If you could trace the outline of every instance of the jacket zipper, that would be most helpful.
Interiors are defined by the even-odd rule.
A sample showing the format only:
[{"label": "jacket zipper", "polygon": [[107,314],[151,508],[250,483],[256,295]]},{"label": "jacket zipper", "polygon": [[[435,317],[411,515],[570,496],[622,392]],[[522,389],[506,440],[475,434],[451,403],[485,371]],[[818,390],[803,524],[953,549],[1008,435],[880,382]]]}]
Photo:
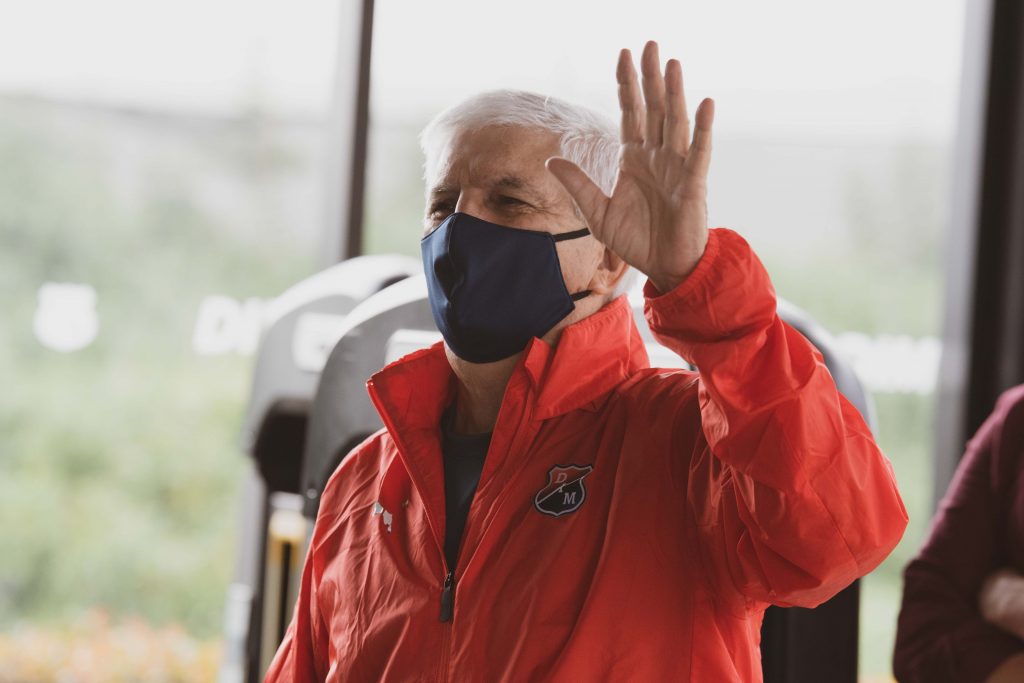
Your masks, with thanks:
[{"label": "jacket zipper", "polygon": [[454,571],[450,570],[446,575],[443,582],[442,587],[440,603],[440,612],[439,619],[442,623],[451,621],[453,614],[455,586],[454,575]]},{"label": "jacket zipper", "polygon": [[447,572],[443,581],[441,593],[439,621],[443,630],[437,674],[435,680],[439,682],[446,682],[449,677],[449,666],[451,643],[452,638],[455,582],[454,571],[446,568]]},{"label": "jacket zipper", "polygon": [[[442,565],[446,573],[442,583],[439,614],[439,622],[449,624],[444,629],[442,650],[437,679],[439,681],[447,681],[451,647],[456,582],[454,569],[448,568],[444,555],[443,544],[439,544],[438,548],[442,556]],[[372,382],[367,384],[371,400],[384,421],[386,427],[399,448],[400,454],[402,450],[397,431],[380,401]],[[508,450],[512,448],[519,434],[518,427],[509,439]],[[431,526],[435,531],[436,538],[438,529],[428,509],[426,515]],[[496,425],[502,421],[503,414],[508,408],[503,405],[499,413]]]}]

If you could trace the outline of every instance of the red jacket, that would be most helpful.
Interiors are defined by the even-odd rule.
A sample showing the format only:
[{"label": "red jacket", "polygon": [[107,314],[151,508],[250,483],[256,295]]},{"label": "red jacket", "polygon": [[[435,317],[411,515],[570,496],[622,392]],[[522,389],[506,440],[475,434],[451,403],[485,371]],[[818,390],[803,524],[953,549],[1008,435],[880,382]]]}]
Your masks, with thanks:
[{"label": "red jacket", "polygon": [[908,522],[893,473],[857,410],[838,393],[818,351],[776,315],[774,292],[763,266],[739,234],[715,228],[696,270],[677,289],[662,295],[647,282],[645,313],[658,340],[701,368],[699,373],[651,368],[624,296],[563,331],[556,348],[532,339],[509,381],[469,517],[455,575],[452,619],[440,621],[449,569],[443,560],[444,486],[439,421],[453,394],[453,377],[441,344],[400,359],[370,378],[368,388],[386,427],[353,450],[325,487],[293,619],[266,681],[760,681],[759,628],[767,604],[815,606],[877,566],[898,542]]}]

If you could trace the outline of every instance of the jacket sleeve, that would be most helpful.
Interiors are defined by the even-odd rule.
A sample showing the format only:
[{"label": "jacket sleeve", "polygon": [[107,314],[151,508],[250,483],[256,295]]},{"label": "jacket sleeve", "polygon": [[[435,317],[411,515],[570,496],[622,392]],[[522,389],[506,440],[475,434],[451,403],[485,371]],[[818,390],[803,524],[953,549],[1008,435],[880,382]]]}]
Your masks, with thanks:
[{"label": "jacket sleeve", "polygon": [[804,337],[777,317],[775,293],[764,267],[744,239],[730,229],[711,229],[706,250],[694,271],[673,291],[661,294],[649,280],[645,287],[645,313],[655,338],[699,368],[698,396],[702,436],[694,447],[691,427],[687,437],[692,451],[687,474],[687,504],[695,522],[703,559],[715,581],[724,581],[748,599],[784,606],[814,607],[878,565],[899,542],[908,520],[890,463],[880,451],[859,412],[838,391],[820,353]]},{"label": "jacket sleeve", "polygon": [[1005,419],[1008,412],[1017,412],[1016,419],[1024,422],[1024,394],[1020,390],[1015,411],[1009,393],[1003,396],[996,411],[970,442],[934,519],[925,545],[905,569],[903,601],[899,618],[893,662],[894,675],[903,683],[982,683],[1006,658],[1024,651],[1024,643],[981,617],[977,604],[978,592],[987,575],[1009,562],[999,540],[1010,516],[1009,503],[1013,492],[1005,487],[1014,483],[1020,466],[1021,430],[1015,438],[1004,438]]},{"label": "jacket sleeve", "polygon": [[324,667],[328,645],[328,632],[320,614],[317,593],[317,579],[314,571],[318,532],[322,526],[318,517],[312,541],[304,561],[298,596],[291,622],[264,679],[264,683],[308,683],[325,680],[326,674]]}]

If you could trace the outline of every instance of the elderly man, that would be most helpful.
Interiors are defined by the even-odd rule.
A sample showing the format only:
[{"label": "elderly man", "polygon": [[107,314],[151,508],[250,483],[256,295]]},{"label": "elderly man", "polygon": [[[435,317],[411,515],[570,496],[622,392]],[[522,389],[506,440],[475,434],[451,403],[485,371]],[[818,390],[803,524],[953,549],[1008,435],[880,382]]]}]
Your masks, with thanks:
[{"label": "elderly man", "polygon": [[[775,295],[762,265],[741,236],[724,228],[708,230],[705,198],[714,104],[704,99],[696,111],[692,142],[679,62],[660,63],[655,43],[647,43],[639,82],[628,51],[621,52],[617,72],[622,117],[620,139],[594,113],[553,99],[509,91],[474,97],[438,116],[423,133],[428,199],[422,248],[431,307],[445,341],[392,363],[371,378],[368,390],[386,426],[346,457],[325,488],[293,620],[267,677],[267,681],[760,681],[759,627],[768,604],[815,606],[879,564],[899,540],[908,520],[890,467],[858,412],[838,392],[816,349],[777,317]],[[698,367],[700,373],[651,368],[623,292],[630,267],[645,275],[645,313],[657,338]]]}]

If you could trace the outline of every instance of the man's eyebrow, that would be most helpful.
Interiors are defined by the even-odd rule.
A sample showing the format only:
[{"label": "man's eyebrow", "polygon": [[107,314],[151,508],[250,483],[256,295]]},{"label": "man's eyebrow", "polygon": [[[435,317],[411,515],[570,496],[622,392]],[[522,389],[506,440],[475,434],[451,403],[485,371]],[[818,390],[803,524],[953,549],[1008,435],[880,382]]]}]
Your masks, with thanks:
[{"label": "man's eyebrow", "polygon": [[[524,178],[514,175],[507,175],[499,178],[491,184],[492,188],[497,189],[506,189],[522,191],[539,197],[544,195],[538,188]],[[456,193],[460,190],[456,187],[445,184],[440,184],[430,189],[430,196],[435,196]]]},{"label": "man's eyebrow", "polygon": [[514,190],[524,195],[533,203],[539,205],[545,205],[551,201],[551,197],[544,190],[525,179],[521,177],[512,175],[504,176],[497,180],[493,187],[500,190]]},{"label": "man's eyebrow", "polygon": [[497,188],[523,190],[531,192],[535,192],[534,188],[529,182],[518,176],[508,175],[500,178],[493,184]]}]

